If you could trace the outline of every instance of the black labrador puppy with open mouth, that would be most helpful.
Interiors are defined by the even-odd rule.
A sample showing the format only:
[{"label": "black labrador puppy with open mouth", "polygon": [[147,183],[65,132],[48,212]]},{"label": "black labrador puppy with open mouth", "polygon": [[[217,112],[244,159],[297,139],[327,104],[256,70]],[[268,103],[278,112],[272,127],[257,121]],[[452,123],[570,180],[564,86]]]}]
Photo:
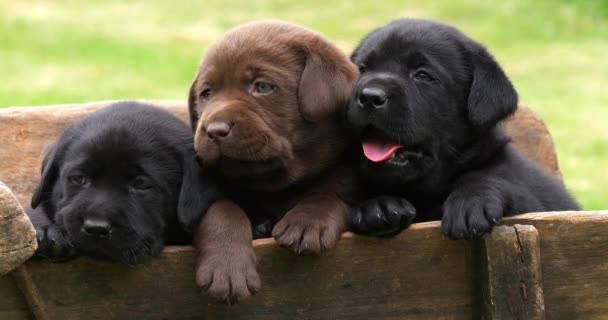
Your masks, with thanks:
[{"label": "black labrador puppy with open mouth", "polygon": [[[502,217],[526,212],[576,210],[580,208],[563,185],[516,151],[498,125],[517,109],[518,100],[517,93],[502,69],[484,47],[450,26],[426,20],[402,19],[393,22],[366,35],[350,59],[359,67],[361,74],[352,100],[347,110],[347,120],[362,145],[360,172],[376,196],[354,211],[351,229],[359,233],[375,234],[386,233],[386,225],[394,222],[389,218],[400,212],[416,213],[415,221],[442,220],[443,234],[455,239],[476,238],[490,230]],[[393,234],[407,226],[395,224]],[[398,200],[395,196],[404,198],[410,201]]]},{"label": "black labrador puppy with open mouth", "polygon": [[192,131],[186,124],[165,110],[149,105],[133,102],[119,102],[99,110],[66,128],[59,140],[47,153],[43,162],[41,180],[33,195],[28,212],[36,228],[39,244],[38,255],[56,261],[67,260],[80,253],[133,265],[159,254],[164,244],[185,244],[191,242],[191,233],[210,204],[221,195],[218,188],[205,176],[195,156]]}]

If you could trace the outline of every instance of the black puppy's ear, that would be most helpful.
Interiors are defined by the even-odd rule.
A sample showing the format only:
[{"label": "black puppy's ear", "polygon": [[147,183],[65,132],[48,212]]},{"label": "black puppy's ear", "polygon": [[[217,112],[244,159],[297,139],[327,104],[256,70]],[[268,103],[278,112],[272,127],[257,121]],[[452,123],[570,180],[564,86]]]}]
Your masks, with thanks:
[{"label": "black puppy's ear", "polygon": [[46,154],[42,163],[41,179],[33,194],[31,201],[31,206],[34,210],[43,202],[47,201],[53,193],[53,188],[55,184],[59,174],[59,170],[58,161],[56,160],[57,152],[57,146],[53,146]]},{"label": "black puppy's ear", "polygon": [[514,87],[501,68],[491,55],[481,45],[475,44],[470,48],[471,56],[471,62],[473,70],[473,77],[468,100],[468,115],[470,123],[477,128],[481,129],[485,129],[493,126],[512,113],[517,109],[518,97]]},{"label": "black puppy's ear", "polygon": [[190,123],[192,131],[195,132],[197,128],[197,124],[199,119],[199,116],[196,107],[197,95],[198,97],[197,91],[196,93],[197,80],[195,79],[192,84],[189,90],[188,104],[190,120]]},{"label": "black puppy's ear", "polygon": [[317,122],[339,112],[340,108],[346,105],[350,99],[358,77],[358,72],[356,67],[348,60],[346,56],[336,48],[324,43],[318,43],[315,49],[308,48],[305,53],[306,57],[305,67],[301,76],[298,91],[298,98],[300,107],[300,111],[305,119],[313,122]]},{"label": "black puppy's ear", "polygon": [[179,196],[177,212],[180,225],[186,231],[191,234],[196,230],[200,221],[212,203],[223,197],[219,187],[212,178],[203,173],[203,169],[193,151],[187,153],[183,160],[183,177]]}]

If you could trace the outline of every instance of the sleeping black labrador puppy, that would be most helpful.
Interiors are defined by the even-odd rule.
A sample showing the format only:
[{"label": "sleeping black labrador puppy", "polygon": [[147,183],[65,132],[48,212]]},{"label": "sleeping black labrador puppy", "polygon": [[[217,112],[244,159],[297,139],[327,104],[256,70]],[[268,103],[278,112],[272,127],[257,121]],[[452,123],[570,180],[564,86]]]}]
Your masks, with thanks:
[{"label": "sleeping black labrador puppy", "polygon": [[354,212],[351,228],[354,232],[378,235],[393,234],[408,226],[399,223],[408,219],[393,219],[401,215],[417,215],[414,221],[442,220],[443,233],[453,239],[476,238],[487,232],[504,216],[539,211],[578,210],[579,206],[561,183],[548,175],[542,169],[520,155],[512,145],[497,124],[516,110],[518,102],[517,93],[501,68],[484,47],[452,27],[431,21],[411,19],[403,19],[394,21],[366,36],[352,55],[351,60],[359,66],[361,74],[354,96],[347,110],[347,120],[362,144],[360,172],[377,196],[365,203]]},{"label": "sleeping black labrador puppy", "polygon": [[159,254],[164,244],[185,244],[190,242],[191,233],[210,204],[221,195],[214,183],[204,176],[195,156],[192,131],[186,124],[168,112],[159,108],[135,102],[119,102],[97,111],[68,127],[51,150],[45,156],[42,167],[42,178],[33,195],[29,213],[36,228],[39,244],[38,255],[56,261],[67,260],[80,253],[133,265]]}]

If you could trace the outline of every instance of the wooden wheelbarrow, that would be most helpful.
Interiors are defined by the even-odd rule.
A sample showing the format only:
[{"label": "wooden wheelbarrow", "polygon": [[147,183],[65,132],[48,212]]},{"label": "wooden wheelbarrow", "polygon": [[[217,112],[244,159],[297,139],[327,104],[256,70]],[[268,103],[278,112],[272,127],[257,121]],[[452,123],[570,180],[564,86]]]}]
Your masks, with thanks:
[{"label": "wooden wheelbarrow", "polygon": [[[35,251],[33,230],[9,190],[3,186],[0,190],[0,274],[10,272],[0,278],[0,319],[179,319],[514,319],[608,319],[608,212],[531,213],[505,219],[492,233],[477,241],[454,241],[442,237],[439,222],[419,223],[392,239],[376,239],[345,234],[336,249],[319,256],[299,257],[276,245],[271,238],[254,241],[263,288],[257,296],[236,306],[226,306],[207,299],[194,284],[195,251],[190,247],[167,247],[161,256],[135,268],[82,257],[67,263],[50,263],[35,259],[20,264]],[[67,124],[106,104],[102,103],[26,108],[11,108],[0,110],[0,177],[21,203],[26,204],[38,179],[43,152]],[[552,141],[542,121],[524,106],[505,125],[517,148],[559,178],[559,171]],[[178,101],[157,102],[186,120],[186,105]]]}]

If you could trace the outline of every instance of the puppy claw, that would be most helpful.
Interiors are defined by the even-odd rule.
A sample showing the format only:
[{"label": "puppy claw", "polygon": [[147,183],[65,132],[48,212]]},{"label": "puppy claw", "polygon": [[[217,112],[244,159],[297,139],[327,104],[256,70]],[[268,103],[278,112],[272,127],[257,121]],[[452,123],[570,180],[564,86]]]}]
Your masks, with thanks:
[{"label": "puppy claw", "polygon": [[[332,230],[332,227],[336,228],[333,223],[320,221],[308,221],[300,219],[289,219],[289,215],[283,218],[289,226],[285,232],[280,237],[275,238],[278,243],[286,247],[298,255],[317,254],[326,249],[333,247],[339,238],[341,230]],[[335,233],[339,236],[334,236]]]}]

